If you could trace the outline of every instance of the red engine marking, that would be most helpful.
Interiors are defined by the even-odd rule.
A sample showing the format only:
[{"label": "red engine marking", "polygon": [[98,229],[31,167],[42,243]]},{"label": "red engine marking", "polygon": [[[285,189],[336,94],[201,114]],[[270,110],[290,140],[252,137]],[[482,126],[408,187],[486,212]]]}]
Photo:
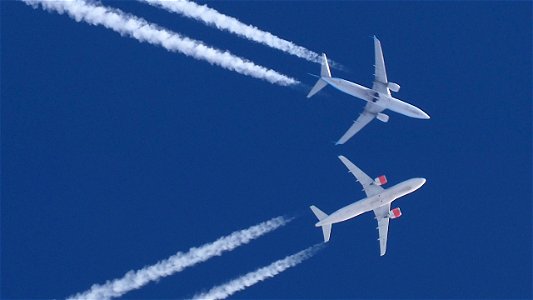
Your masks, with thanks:
[{"label": "red engine marking", "polygon": [[397,217],[401,216],[401,212],[399,208],[395,208],[394,210],[393,208],[393,213],[395,217]]}]

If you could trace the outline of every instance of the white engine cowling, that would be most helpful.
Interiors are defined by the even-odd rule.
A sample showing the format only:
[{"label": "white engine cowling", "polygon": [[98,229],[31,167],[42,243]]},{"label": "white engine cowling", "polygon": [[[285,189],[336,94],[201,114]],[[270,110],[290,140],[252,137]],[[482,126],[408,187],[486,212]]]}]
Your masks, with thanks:
[{"label": "white engine cowling", "polygon": [[400,89],[400,85],[397,85],[399,84],[393,82],[389,82],[387,86],[390,90],[394,92],[398,92]]},{"label": "white engine cowling", "polygon": [[387,179],[385,175],[382,175],[380,176],[376,178],[375,177],[374,184],[379,186],[383,185],[387,183]]},{"label": "white engine cowling", "polygon": [[389,218],[392,219],[399,218],[402,214],[400,208],[396,208],[392,209],[389,213]]},{"label": "white engine cowling", "polygon": [[385,114],[381,113],[378,113],[376,117],[379,121],[386,123],[389,121],[389,116]]}]

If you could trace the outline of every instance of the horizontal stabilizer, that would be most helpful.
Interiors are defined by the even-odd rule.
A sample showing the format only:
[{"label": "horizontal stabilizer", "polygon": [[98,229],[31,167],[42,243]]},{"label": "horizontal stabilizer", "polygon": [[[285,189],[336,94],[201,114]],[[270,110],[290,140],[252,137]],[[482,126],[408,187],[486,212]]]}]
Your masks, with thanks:
[{"label": "horizontal stabilizer", "polygon": [[314,86],[307,96],[308,99],[325,87],[327,84],[324,80],[320,79],[319,79]]},{"label": "horizontal stabilizer", "polygon": [[322,226],[322,229],[324,238],[324,242],[328,242],[330,238],[331,232],[331,230],[332,224],[329,224]]},{"label": "horizontal stabilizer", "polygon": [[310,206],[310,207],[312,211],[318,219],[320,221],[326,218],[328,215],[323,212],[315,206]]},{"label": "horizontal stabilizer", "polygon": [[[322,228],[324,238],[324,242],[328,242],[330,238],[332,224],[326,224],[321,226]],[[310,206],[311,209],[315,215],[318,219],[320,221],[329,216],[323,212],[315,206]]]}]

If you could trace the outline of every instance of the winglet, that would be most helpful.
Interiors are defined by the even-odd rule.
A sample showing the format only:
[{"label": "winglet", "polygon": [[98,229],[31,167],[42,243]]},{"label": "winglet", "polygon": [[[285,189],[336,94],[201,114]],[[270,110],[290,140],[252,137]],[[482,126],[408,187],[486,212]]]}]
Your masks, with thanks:
[{"label": "winglet", "polygon": [[380,41],[377,37],[376,35],[372,35],[374,36],[372,37],[375,43],[375,44],[379,44],[379,46],[381,46],[381,42]]}]

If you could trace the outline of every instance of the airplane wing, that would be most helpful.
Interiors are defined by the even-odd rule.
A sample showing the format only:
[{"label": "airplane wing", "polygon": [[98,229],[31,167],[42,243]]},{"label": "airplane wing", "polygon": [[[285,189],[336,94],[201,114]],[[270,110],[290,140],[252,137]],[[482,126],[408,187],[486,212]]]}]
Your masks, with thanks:
[{"label": "airplane wing", "polygon": [[375,118],[378,113],[385,109],[371,102],[367,102],[364,110],[355,122],[336,143],[336,145],[343,144],[346,142],[363,128]]},{"label": "airplane wing", "polygon": [[384,60],[383,54],[380,41],[374,36],[375,56],[375,79],[373,85],[373,90],[390,95],[390,91],[387,86],[388,82],[387,77]]},{"label": "airplane wing", "polygon": [[349,170],[349,172],[353,174],[357,181],[362,185],[363,189],[368,197],[375,195],[383,191],[384,189],[378,185],[374,184],[374,180],[373,180],[366,174],[345,157],[341,155],[339,158],[343,163]]},{"label": "airplane wing", "polygon": [[386,253],[389,222],[389,218],[388,216],[390,209],[391,204],[390,203],[374,209],[374,213],[378,224],[377,228],[379,232],[380,252],[380,256],[382,256]]}]

